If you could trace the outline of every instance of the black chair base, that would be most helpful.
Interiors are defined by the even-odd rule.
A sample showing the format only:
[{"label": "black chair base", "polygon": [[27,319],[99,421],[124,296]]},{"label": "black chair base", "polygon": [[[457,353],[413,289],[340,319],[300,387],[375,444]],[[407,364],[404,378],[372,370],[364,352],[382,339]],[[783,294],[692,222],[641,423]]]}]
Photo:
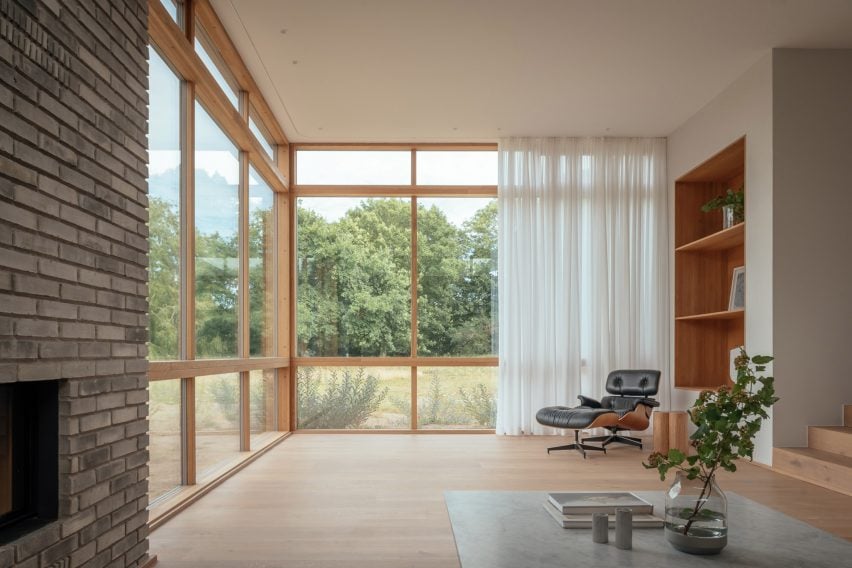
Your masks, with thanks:
[{"label": "black chair base", "polygon": [[606,454],[606,449],[602,447],[585,444],[589,439],[582,441],[579,438],[579,431],[575,429],[575,442],[571,444],[548,448],[546,453],[550,454],[552,451],[573,450],[571,449],[578,451],[583,457],[585,459],[587,450],[598,451],[602,451]]},{"label": "black chair base", "polygon": [[619,430],[611,430],[611,433],[607,435],[591,437],[585,439],[584,442],[602,442],[601,447],[605,447],[612,443],[620,443],[637,447],[642,450],[643,444],[640,438],[630,436],[626,436],[618,434]]}]

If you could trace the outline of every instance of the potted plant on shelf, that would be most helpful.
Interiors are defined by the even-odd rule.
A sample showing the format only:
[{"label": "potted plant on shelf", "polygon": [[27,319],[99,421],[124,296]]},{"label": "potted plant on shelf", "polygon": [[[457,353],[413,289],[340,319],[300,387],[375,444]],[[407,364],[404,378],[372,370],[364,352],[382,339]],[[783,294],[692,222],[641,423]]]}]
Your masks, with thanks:
[{"label": "potted plant on shelf", "polygon": [[716,474],[720,469],[732,472],[736,471],[736,460],[744,457],[752,460],[754,448],[753,440],[760,428],[763,419],[768,418],[767,410],[779,399],[774,395],[774,378],[770,376],[758,376],[773,358],[769,356],[749,356],[742,348],[735,362],[737,378],[733,386],[722,386],[714,391],[703,391],[689,411],[690,419],[698,429],[689,437],[696,454],[688,456],[676,449],[670,449],[667,455],[656,452],[650,455],[644,466],[648,469],[658,469],[662,481],[671,469],[677,472],[676,478],[666,495],[665,518],[665,537],[677,550],[697,554],[716,554],[727,545],[727,501],[716,482]]},{"label": "potted plant on shelf", "polygon": [[722,209],[723,221],[723,228],[728,228],[744,221],[744,210],[745,208],[743,187],[736,190],[729,188],[725,194],[715,197],[703,205],[702,204],[701,210],[706,213],[718,209]]}]

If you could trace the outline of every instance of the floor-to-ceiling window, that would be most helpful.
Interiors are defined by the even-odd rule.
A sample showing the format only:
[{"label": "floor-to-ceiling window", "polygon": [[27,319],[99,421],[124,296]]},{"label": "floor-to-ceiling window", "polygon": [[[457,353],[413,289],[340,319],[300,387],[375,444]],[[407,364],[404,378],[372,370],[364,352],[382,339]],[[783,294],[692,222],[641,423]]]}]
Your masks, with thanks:
[{"label": "floor-to-ceiling window", "polygon": [[296,289],[294,342],[296,349],[296,427],[303,429],[452,429],[477,430],[493,428],[495,415],[497,349],[496,288],[496,150],[491,146],[462,147],[397,146],[341,148],[332,146],[302,145],[294,152],[295,187]]},{"label": "floor-to-ceiling window", "polygon": [[[287,164],[278,165],[279,147],[286,156],[286,140],[277,125],[269,125],[271,112],[247,78],[247,69],[231,70],[224,61],[239,61],[238,56],[224,57],[220,49],[232,49],[210,5],[170,0],[151,4],[149,163],[150,310],[149,314],[150,404],[150,500],[155,521],[173,497],[193,495],[181,487],[207,483],[227,472],[289,430],[286,373],[290,355],[280,338],[279,323],[286,329],[287,318],[275,296],[288,285],[280,280],[278,208],[287,206]],[[217,32],[208,36],[206,27]]]}]

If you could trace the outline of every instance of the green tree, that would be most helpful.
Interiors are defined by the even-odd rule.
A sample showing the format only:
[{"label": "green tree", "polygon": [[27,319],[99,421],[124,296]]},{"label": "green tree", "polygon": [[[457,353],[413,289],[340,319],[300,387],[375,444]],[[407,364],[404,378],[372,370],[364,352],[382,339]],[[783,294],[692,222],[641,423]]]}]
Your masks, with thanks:
[{"label": "green tree", "polygon": [[149,305],[150,338],[149,355],[152,360],[173,359],[178,358],[178,336],[180,325],[180,227],[177,206],[162,198],[152,197],[149,203]]}]

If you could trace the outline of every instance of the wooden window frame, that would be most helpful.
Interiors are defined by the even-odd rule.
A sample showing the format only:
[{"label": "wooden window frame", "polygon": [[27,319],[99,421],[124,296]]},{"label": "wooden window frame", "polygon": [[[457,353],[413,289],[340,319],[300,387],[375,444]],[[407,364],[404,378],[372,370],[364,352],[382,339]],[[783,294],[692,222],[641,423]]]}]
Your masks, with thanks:
[{"label": "wooden window frame", "polygon": [[[279,332],[274,322],[289,322],[288,288],[289,266],[278,257],[287,253],[289,170],[289,142],[214,11],[208,0],[184,0],[179,10],[180,24],[174,21],[159,0],[149,0],[149,37],[153,47],[181,81],[180,110],[181,170],[180,175],[180,289],[179,360],[149,362],[149,381],[180,379],[181,392],[181,488],[168,499],[156,502],[151,514],[152,526],[158,526],[288,435],[290,398],[288,334]],[[239,328],[238,358],[229,359],[197,360],[195,349],[195,245],[194,208],[195,102],[201,104],[223,132],[236,146],[240,154],[240,197],[239,228],[240,256],[238,324]],[[250,164],[274,192],[272,238],[277,250],[272,268],[274,356],[249,358],[248,253],[248,176]],[[196,436],[196,377],[221,373],[240,373],[240,393],[241,455],[213,478],[197,485]],[[250,434],[250,371],[259,369],[275,370],[276,418],[277,435],[264,440],[262,448],[252,448]],[[195,51],[194,44],[196,35],[223,75],[239,96],[239,109],[236,110]],[[254,113],[254,118],[281,159],[271,158],[248,127],[250,108]]]},{"label": "wooden window frame", "polygon": [[[288,196],[290,213],[289,264],[291,273],[289,307],[289,339],[291,347],[297,345],[296,305],[297,301],[296,264],[297,260],[296,239],[296,200],[300,197],[393,197],[411,198],[411,319],[410,356],[396,357],[305,357],[292,353],[288,370],[290,382],[289,430],[301,433],[427,433],[431,434],[494,433],[494,429],[421,430],[418,426],[417,403],[418,390],[417,379],[418,367],[499,367],[499,358],[495,356],[471,357],[425,357],[417,355],[418,300],[417,295],[417,202],[419,197],[497,197],[497,185],[471,186],[417,186],[416,168],[417,152],[430,150],[461,151],[497,151],[497,145],[485,143],[451,144],[445,143],[292,143],[290,147],[290,173],[291,187]],[[409,429],[354,430],[315,430],[299,429],[297,423],[297,397],[295,379],[299,366],[334,367],[409,367],[411,371],[411,420]],[[359,151],[410,150],[411,179],[408,185],[298,185],[296,153],[300,150],[323,151],[355,150]]]}]

